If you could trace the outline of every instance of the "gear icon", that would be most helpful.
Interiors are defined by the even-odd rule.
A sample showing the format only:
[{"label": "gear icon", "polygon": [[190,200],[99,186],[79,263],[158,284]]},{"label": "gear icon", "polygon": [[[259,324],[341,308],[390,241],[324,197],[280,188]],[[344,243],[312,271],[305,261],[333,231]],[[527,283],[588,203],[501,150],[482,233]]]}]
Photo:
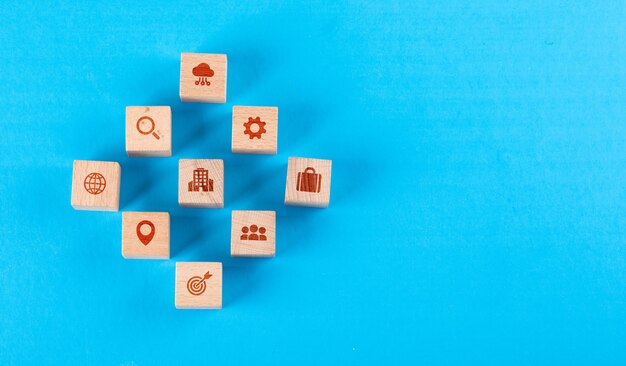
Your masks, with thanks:
[{"label": "gear icon", "polygon": [[[266,124],[266,122],[261,121],[260,117],[256,117],[256,118],[249,117],[247,122],[243,124],[245,128],[244,134],[245,134],[249,135],[249,139],[253,139],[255,137],[259,139],[261,139],[262,134],[267,132],[264,127]],[[257,125],[256,131],[253,132],[251,128],[252,126],[253,125]]]}]

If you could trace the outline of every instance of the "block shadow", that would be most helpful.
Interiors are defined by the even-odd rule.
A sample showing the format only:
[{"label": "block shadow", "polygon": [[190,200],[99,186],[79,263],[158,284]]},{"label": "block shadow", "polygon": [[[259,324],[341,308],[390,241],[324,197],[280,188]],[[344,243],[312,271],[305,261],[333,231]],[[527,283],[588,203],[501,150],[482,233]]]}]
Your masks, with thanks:
[{"label": "block shadow", "polygon": [[[276,255],[281,257],[285,256],[289,256],[289,252],[297,245],[315,245],[310,240],[306,240],[307,233],[316,230],[315,221],[315,217],[323,214],[324,209],[306,207],[290,206],[283,206],[277,209],[276,226]],[[291,241],[284,238],[303,238],[303,240]]]},{"label": "block shadow", "polygon": [[260,156],[243,155],[229,157],[225,158],[225,182],[230,188],[225,191],[225,198],[229,206],[234,207],[239,207],[243,204],[247,203],[252,207],[268,209],[283,203],[279,193],[275,187],[280,187],[282,179],[281,170],[287,170],[279,165],[276,157]]},{"label": "block shadow", "polygon": [[[171,258],[179,257],[183,260],[190,258],[194,261],[214,261],[223,259],[230,255],[229,246],[225,245],[230,243],[230,231],[218,230],[218,228],[222,227],[227,223],[225,214],[221,213],[207,213],[206,210],[212,210],[203,208],[193,209],[181,209],[175,212],[170,215],[171,237],[170,250]],[[230,220],[230,214],[228,214],[228,220]]]},{"label": "block shadow", "polygon": [[264,267],[272,264],[273,258],[233,258],[223,264],[223,306],[229,306],[246,298],[252,297],[257,293],[263,291],[263,284],[269,284],[261,280]]}]

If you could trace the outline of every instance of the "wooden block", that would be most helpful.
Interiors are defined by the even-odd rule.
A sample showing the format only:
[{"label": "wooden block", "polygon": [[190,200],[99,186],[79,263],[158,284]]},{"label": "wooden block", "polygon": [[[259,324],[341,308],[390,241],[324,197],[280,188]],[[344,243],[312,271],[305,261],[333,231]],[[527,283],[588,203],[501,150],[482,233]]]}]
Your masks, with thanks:
[{"label": "wooden block", "polygon": [[273,107],[233,106],[232,121],[232,153],[262,154],[277,154],[278,119],[278,107]]},{"label": "wooden block", "polygon": [[170,217],[168,212],[122,212],[122,254],[124,258],[161,259],[169,259],[170,255]]},{"label": "wooden block", "polygon": [[224,54],[181,53],[180,83],[180,97],[182,102],[195,102],[226,103],[227,70],[227,56]]},{"label": "wooden block", "polygon": [[288,161],[287,177],[285,199],[285,205],[317,207],[328,207],[330,198],[331,169],[332,161],[328,160],[290,157]]},{"label": "wooden block", "polygon": [[175,292],[175,307],[178,309],[221,309],[222,305],[222,262],[176,262],[176,269]]},{"label": "wooden block", "polygon": [[74,209],[83,210],[118,211],[119,205],[121,170],[119,163],[114,162],[75,160],[73,167],[72,185],[71,204]]},{"label": "wooden block", "polygon": [[179,162],[179,192],[178,199],[181,207],[195,207],[218,208],[224,207],[224,169],[223,160],[219,159],[181,159]]},{"label": "wooden block", "polygon": [[126,151],[129,156],[155,156],[168,157],[172,155],[171,144],[171,108],[168,106],[128,106],[126,109]]},{"label": "wooden block", "polygon": [[232,210],[231,237],[231,256],[250,257],[271,257],[275,256],[276,225],[276,215],[275,211],[244,211]]}]

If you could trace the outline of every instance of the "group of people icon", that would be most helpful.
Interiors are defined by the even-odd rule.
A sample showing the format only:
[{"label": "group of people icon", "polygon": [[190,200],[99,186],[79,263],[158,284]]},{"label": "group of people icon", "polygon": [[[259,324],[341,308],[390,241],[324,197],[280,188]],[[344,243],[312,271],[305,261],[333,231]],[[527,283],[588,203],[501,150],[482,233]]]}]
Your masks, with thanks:
[{"label": "group of people icon", "polygon": [[[259,226],[253,224],[249,227],[247,226],[243,226],[241,230],[243,234],[241,235],[240,240],[256,240],[263,241],[267,240],[267,239],[266,235],[263,235],[267,232],[265,227],[257,227]],[[258,232],[259,234],[256,233]]]}]

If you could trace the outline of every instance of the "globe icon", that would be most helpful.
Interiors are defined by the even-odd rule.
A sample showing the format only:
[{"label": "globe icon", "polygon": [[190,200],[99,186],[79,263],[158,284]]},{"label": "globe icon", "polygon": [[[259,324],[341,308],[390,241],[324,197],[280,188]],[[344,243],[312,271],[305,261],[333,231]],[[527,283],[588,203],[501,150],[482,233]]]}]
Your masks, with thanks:
[{"label": "globe icon", "polygon": [[84,181],[84,187],[87,192],[91,194],[96,195],[102,193],[106,187],[106,181],[103,175],[99,173],[95,172],[88,174]]}]

